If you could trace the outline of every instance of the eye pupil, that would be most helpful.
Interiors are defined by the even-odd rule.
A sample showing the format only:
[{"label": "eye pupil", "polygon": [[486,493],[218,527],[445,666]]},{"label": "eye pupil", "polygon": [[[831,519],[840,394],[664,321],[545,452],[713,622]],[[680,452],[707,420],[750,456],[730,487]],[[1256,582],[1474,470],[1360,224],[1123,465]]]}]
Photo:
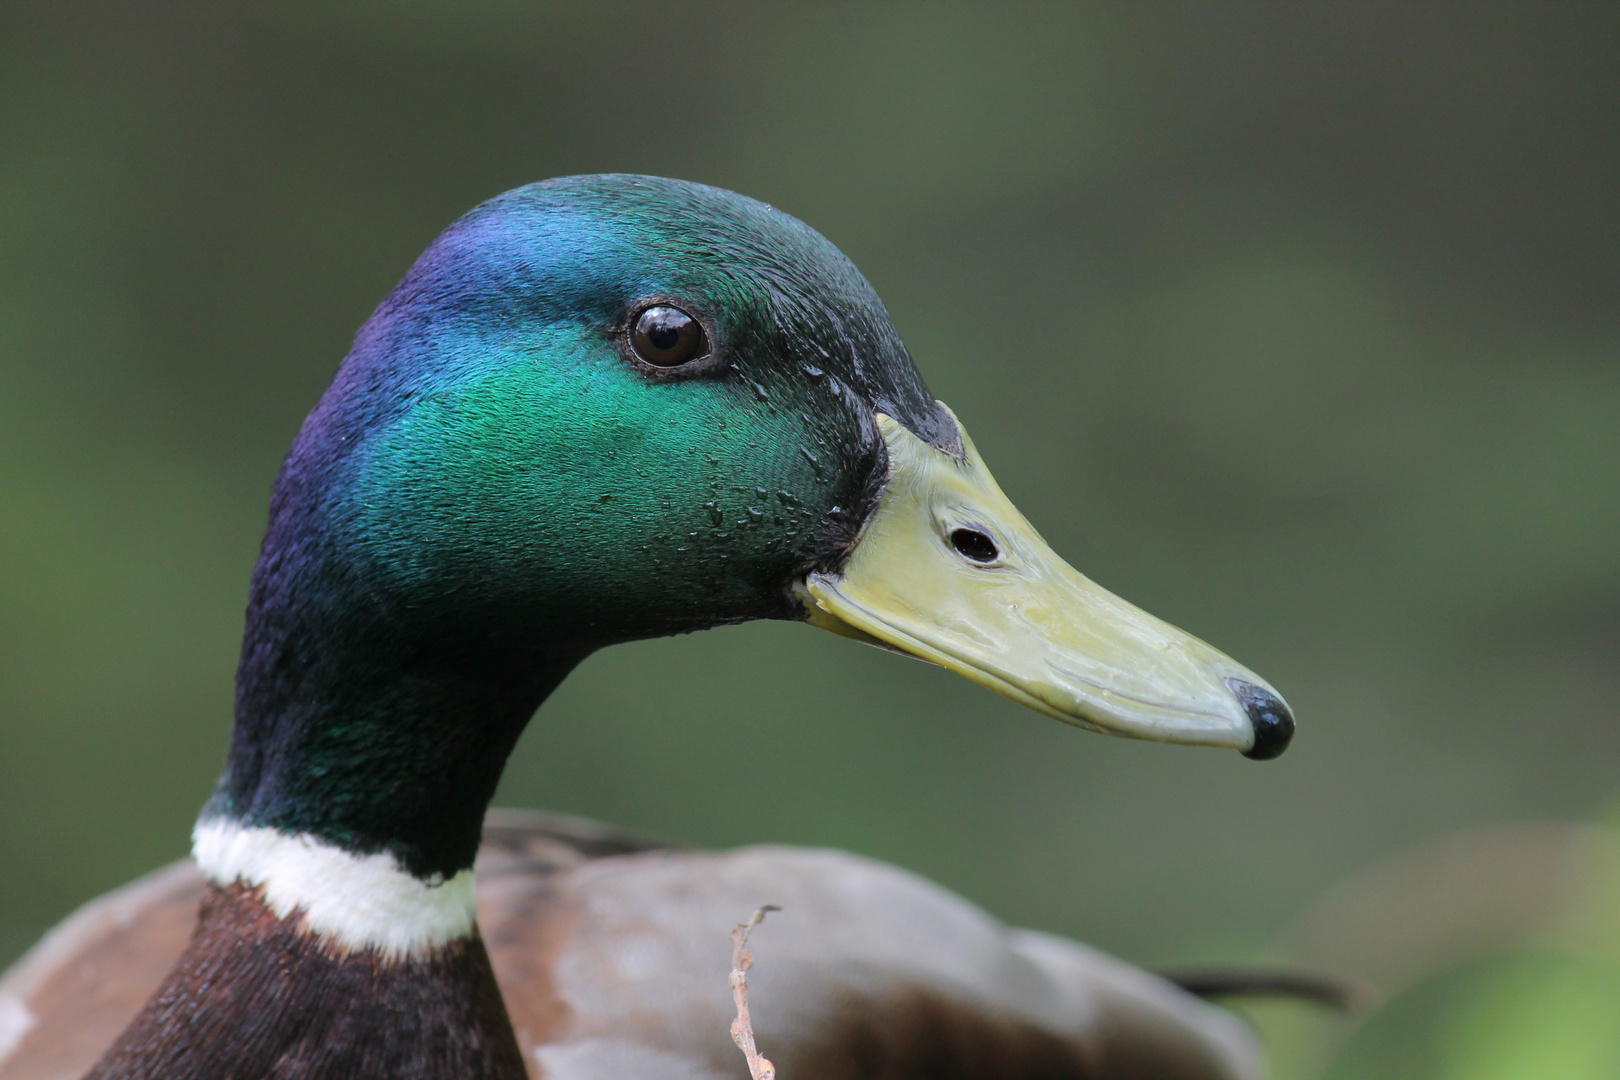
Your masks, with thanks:
[{"label": "eye pupil", "polygon": [[999,552],[992,538],[980,530],[959,527],[950,534],[950,541],[955,550],[965,558],[978,563],[990,563],[998,558]]},{"label": "eye pupil", "polygon": [[684,310],[668,305],[655,305],[644,310],[637,316],[630,338],[632,349],[642,361],[658,367],[676,367],[707,355],[708,345],[701,324]]}]

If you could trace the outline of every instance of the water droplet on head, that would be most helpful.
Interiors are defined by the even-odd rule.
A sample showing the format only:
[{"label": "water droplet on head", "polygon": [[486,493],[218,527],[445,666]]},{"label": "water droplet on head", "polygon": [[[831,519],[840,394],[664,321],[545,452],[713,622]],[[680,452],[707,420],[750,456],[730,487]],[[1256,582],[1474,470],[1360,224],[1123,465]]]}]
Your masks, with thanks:
[{"label": "water droplet on head", "polygon": [[810,449],[801,446],[799,450],[811,466],[818,482],[825,483],[827,478],[818,457]]}]

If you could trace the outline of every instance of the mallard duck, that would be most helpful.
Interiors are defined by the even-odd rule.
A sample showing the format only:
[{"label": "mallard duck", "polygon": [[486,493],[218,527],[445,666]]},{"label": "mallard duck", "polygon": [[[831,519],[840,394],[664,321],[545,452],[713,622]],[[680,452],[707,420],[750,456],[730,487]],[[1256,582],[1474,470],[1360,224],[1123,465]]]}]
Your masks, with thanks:
[{"label": "mallard duck", "polygon": [[194,858],[92,903],[57,929],[0,982],[0,1076],[97,1078],[350,1077],[708,1080],[748,1075],[731,1037],[728,929],[764,902],[782,905],[752,987],[760,1042],[785,1078],[1255,1077],[1262,1072],[1256,1043],[1242,1022],[1165,981],[1064,939],[1004,927],[959,897],[901,870],[840,852],[760,846],[722,854],[659,848],[574,820],[485,815],[510,749],[542,701],[586,655],[607,645],[757,619],[793,619],[946,667],[1049,716],[1092,731],[1276,757],[1292,737],[1293,717],[1271,686],[1223,654],[1101,589],[1058,558],[1002,493],[956,417],[928,392],[878,296],[850,261],[814,230],[765,204],[709,186],[651,177],[603,174],[550,180],[496,196],[448,227],[371,317],[284,460],[250,592],[228,762],[194,830]]}]

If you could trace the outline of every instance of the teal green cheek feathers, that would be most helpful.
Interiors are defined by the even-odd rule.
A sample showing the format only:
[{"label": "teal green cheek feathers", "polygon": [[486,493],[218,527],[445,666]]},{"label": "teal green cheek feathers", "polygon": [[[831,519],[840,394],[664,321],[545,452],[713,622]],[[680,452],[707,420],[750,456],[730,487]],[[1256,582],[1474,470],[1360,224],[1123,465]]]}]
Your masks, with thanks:
[{"label": "teal green cheek feathers", "polygon": [[[882,479],[882,446],[872,419],[879,410],[898,417],[943,448],[959,448],[955,427],[924,387],[875,293],[850,263],[817,233],[760,203],[703,186],[639,177],[583,177],[530,186],[492,200],[446,232],[377,312],[290,456],[287,471],[325,470],[327,490],[298,522],[326,533],[317,545],[370,581],[370,591],[428,604],[452,589],[459,604],[569,611],[569,632],[602,642],[755,617],[797,617],[788,587],[808,571],[834,567],[852,540]],[[628,322],[652,302],[667,302],[702,323],[705,353],[674,369],[639,362]]]},{"label": "teal green cheek feathers", "polygon": [[850,532],[879,464],[869,424],[826,394],[826,379],[779,372],[763,395],[744,377],[657,379],[630,366],[615,343],[593,327],[550,327],[515,342],[481,349],[466,378],[421,397],[358,450],[348,499],[353,521],[348,557],[364,563],[366,576],[403,595],[428,596],[448,588],[464,603],[480,591],[492,605],[529,605],[538,618],[566,619],[566,632],[598,640],[612,640],[766,614],[773,599],[786,605],[789,580],[838,553],[833,547]]}]

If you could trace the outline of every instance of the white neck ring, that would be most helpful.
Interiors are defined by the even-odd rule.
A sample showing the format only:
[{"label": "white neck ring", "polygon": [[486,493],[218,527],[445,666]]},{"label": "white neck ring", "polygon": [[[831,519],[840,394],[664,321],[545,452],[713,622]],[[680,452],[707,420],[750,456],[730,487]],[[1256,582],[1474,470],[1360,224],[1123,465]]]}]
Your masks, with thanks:
[{"label": "white neck ring", "polygon": [[299,914],[306,929],[345,951],[376,951],[391,960],[424,957],[446,943],[470,936],[476,929],[474,875],[469,868],[444,881],[425,881],[408,873],[390,853],[356,855],[308,834],[291,835],[272,828],[248,826],[222,816],[199,822],[193,833],[193,856],[209,879],[222,886],[239,882],[261,890],[265,903],[279,918]]}]

